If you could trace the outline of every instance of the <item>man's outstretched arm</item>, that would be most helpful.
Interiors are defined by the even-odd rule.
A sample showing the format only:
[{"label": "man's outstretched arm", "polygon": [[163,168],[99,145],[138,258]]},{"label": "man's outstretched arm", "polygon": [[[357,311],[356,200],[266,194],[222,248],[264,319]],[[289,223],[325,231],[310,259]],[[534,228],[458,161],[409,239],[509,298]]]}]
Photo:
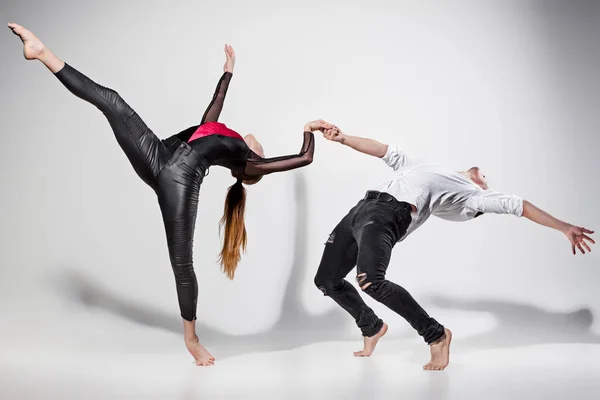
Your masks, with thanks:
[{"label": "man's outstretched arm", "polygon": [[472,212],[477,214],[481,213],[486,214],[508,214],[526,218],[536,223],[559,231],[566,235],[571,244],[573,254],[576,254],[577,247],[583,255],[586,251],[590,252],[591,250],[587,242],[594,244],[596,242],[587,235],[595,232],[588,229],[570,224],[560,220],[551,215],[518,196],[506,194],[490,189],[480,191],[469,199],[467,205],[467,209]]},{"label": "man's outstretched arm", "polygon": [[566,235],[570,242],[572,247],[572,253],[576,255],[576,248],[578,248],[583,255],[586,249],[589,253],[591,250],[586,240],[593,244],[596,242],[586,234],[592,234],[595,232],[582,227],[575,226],[560,220],[540,209],[528,201],[524,200],[523,203],[523,216],[536,223],[559,231]]},{"label": "man's outstretched arm", "polygon": [[335,128],[323,130],[323,136],[329,140],[340,143],[362,153],[380,158],[383,158],[386,154],[388,150],[388,145],[377,141],[373,139],[348,135],[344,133],[338,128],[334,127]]},{"label": "man's outstretched arm", "polygon": [[416,162],[416,158],[407,154],[404,150],[397,146],[393,146],[385,144],[373,139],[348,135],[343,132],[336,126],[332,128],[323,130],[323,135],[326,139],[343,144],[359,152],[376,157],[382,160],[391,168],[396,171],[403,167],[410,165]]}]

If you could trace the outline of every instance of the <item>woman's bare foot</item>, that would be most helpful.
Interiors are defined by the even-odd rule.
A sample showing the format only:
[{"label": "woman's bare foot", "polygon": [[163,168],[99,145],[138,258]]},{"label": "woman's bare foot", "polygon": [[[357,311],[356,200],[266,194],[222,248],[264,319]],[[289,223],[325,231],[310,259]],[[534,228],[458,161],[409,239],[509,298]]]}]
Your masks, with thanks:
[{"label": "woman's bare foot", "polygon": [[24,44],[24,50],[23,48],[24,57],[28,60],[39,59],[43,54],[45,50],[44,44],[31,32],[22,26],[14,23],[9,23],[8,26],[13,32],[16,35],[21,39]]},{"label": "woman's bare foot", "polygon": [[8,26],[12,31],[16,35],[21,39],[24,45],[23,51],[24,57],[28,60],[38,60],[44,63],[54,74],[64,67],[64,62],[57,57],[46,48],[46,47],[33,33],[22,26],[15,23],[9,23]]},{"label": "woman's bare foot", "polygon": [[444,370],[449,363],[449,358],[450,346],[452,338],[452,333],[449,329],[445,329],[445,333],[443,337],[434,343],[430,345],[431,357],[431,361],[422,367],[427,370]]},{"label": "woman's bare foot", "polygon": [[354,352],[354,356],[359,357],[369,357],[373,352],[376,346],[379,339],[385,335],[388,329],[388,326],[385,322],[379,332],[375,335],[370,337],[364,337],[364,348],[362,351]]},{"label": "woman's bare foot", "polygon": [[194,357],[197,366],[207,366],[214,365],[215,358],[205,349],[203,345],[201,345],[197,337],[194,339],[186,340],[186,346],[191,355]]}]

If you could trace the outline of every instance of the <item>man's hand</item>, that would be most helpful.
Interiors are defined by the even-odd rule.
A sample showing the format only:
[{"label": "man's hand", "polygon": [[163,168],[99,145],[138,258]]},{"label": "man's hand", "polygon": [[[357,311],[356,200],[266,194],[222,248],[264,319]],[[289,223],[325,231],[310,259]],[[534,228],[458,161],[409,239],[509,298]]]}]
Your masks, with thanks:
[{"label": "man's hand", "polygon": [[345,136],[341,130],[336,126],[332,128],[323,130],[323,137],[331,141],[340,143],[344,143],[345,139]]},{"label": "man's hand", "polygon": [[595,233],[588,229],[570,224],[560,220],[540,209],[525,199],[523,202],[523,216],[534,222],[559,231],[566,235],[572,246],[572,252],[574,256],[576,252],[577,247],[583,255],[585,253],[584,247],[589,253],[591,250],[586,240],[595,245],[595,241],[585,234],[590,234]]},{"label": "man's hand", "polygon": [[586,240],[593,244],[595,244],[594,240],[585,234],[592,234],[595,232],[585,228],[572,225],[569,224],[563,232],[566,235],[572,246],[572,252],[574,256],[576,253],[576,247],[584,255],[586,250],[591,253],[591,249],[586,241]]},{"label": "man's hand", "polygon": [[323,131],[326,129],[332,129],[333,125],[321,119],[313,121],[311,121],[306,123],[303,130],[313,132],[317,130]]},{"label": "man's hand", "polygon": [[226,44],[225,47],[226,61],[223,68],[224,72],[226,72],[233,73],[235,62],[235,54],[233,49],[232,46]]}]

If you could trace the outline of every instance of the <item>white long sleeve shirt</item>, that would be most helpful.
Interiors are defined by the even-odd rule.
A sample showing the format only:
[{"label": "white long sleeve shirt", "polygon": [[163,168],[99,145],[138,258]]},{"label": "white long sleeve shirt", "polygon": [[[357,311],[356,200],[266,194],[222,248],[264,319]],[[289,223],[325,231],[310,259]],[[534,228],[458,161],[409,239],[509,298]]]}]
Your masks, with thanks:
[{"label": "white long sleeve shirt", "polygon": [[424,161],[408,155],[397,146],[388,146],[387,154],[381,159],[394,170],[392,177],[372,189],[388,193],[399,201],[403,201],[414,205],[418,211],[412,213],[412,221],[408,228],[406,233],[399,241],[403,240],[411,233],[420,226],[432,215],[446,220],[457,221],[466,221],[474,218],[480,213],[511,214],[521,218],[523,211],[523,199],[517,196],[501,193],[490,189],[484,190],[472,181],[458,172],[444,166]]}]

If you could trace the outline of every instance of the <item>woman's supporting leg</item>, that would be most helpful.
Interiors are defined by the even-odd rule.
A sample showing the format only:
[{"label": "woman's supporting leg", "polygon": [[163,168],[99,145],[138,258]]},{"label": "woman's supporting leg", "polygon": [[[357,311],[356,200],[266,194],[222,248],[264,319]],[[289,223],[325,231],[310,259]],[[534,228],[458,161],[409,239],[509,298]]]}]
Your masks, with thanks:
[{"label": "woman's supporting leg", "polygon": [[138,175],[146,183],[153,186],[156,177],[162,168],[168,155],[161,141],[146,125],[139,116],[119,95],[116,91],[99,85],[58,58],[31,32],[19,25],[9,24],[14,33],[20,37],[24,44],[24,55],[26,59],[36,59],[42,62],[63,84],[70,91],[78,97],[96,106],[107,118],[118,142]]},{"label": "woman's supporting leg", "polygon": [[200,184],[203,177],[203,172],[197,169],[189,167],[178,159],[175,163],[163,169],[157,179],[157,191],[159,203],[163,217],[170,260],[174,275],[181,316],[184,320],[184,337],[187,348],[195,359],[197,365],[210,365],[214,363],[214,358],[200,343],[195,331],[195,326],[198,290],[197,280],[193,265],[193,242]]}]

